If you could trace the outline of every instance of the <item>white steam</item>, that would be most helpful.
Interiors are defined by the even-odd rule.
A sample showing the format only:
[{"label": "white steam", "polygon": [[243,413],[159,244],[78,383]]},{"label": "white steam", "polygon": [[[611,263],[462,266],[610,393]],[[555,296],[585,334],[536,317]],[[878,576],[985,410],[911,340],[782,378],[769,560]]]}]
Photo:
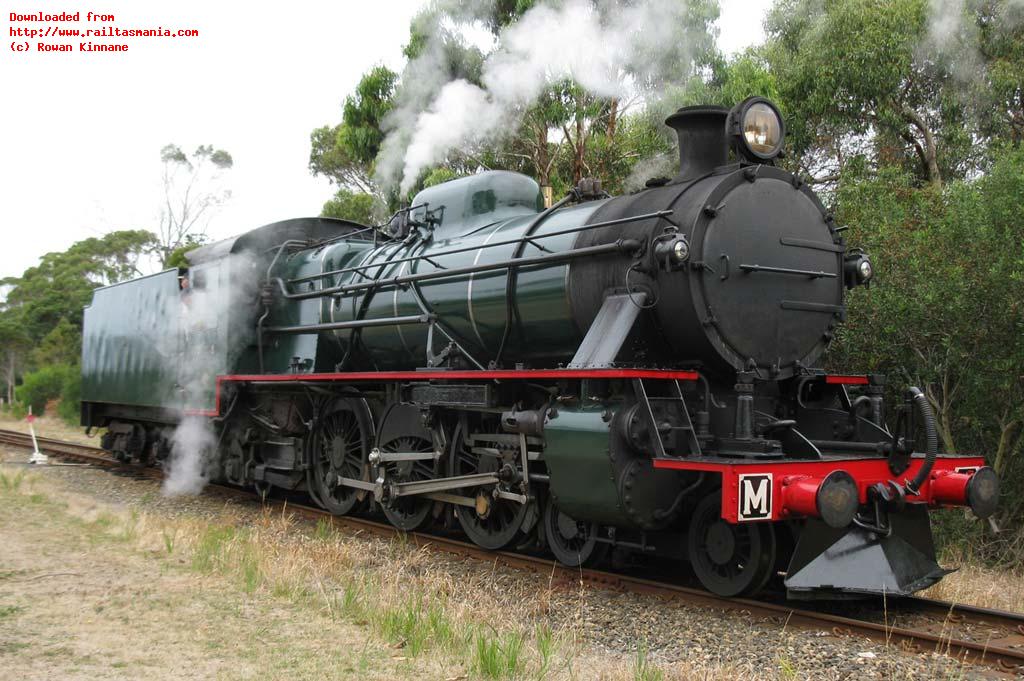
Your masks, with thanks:
[{"label": "white steam", "polygon": [[539,4],[500,34],[497,48],[483,63],[481,87],[462,79],[448,81],[444,47],[432,39],[421,57],[411,62],[403,74],[397,106],[385,123],[390,132],[377,159],[378,179],[386,186],[399,185],[402,192],[407,192],[426,168],[442,160],[454,147],[495,139],[514,128],[520,114],[547,86],[570,79],[591,93],[603,97],[625,97],[651,83],[685,82],[692,70],[691,46],[693,38],[687,3],[680,0],[652,0],[630,6],[613,5],[600,12],[588,0],[571,0],[559,6]]},{"label": "white steam", "polygon": [[[943,61],[957,80],[966,85],[976,84],[983,70],[984,58],[981,51],[981,35],[977,19],[977,8],[966,0],[929,0],[927,36],[922,47],[925,57],[936,57]],[[993,30],[1012,30],[1024,21],[1024,0],[1006,0],[993,6],[995,13],[992,23]]]},{"label": "white steam", "polygon": [[679,157],[675,154],[656,154],[651,157],[639,160],[634,166],[629,175],[623,183],[623,191],[628,192],[637,191],[644,188],[648,180],[654,178],[672,177],[678,172],[679,164]]},{"label": "white steam", "polygon": [[[162,353],[176,359],[176,370],[183,405],[186,410],[202,406],[213,392],[217,375],[226,373],[252,338],[254,321],[250,318],[259,275],[256,260],[246,255],[232,255],[206,267],[190,270],[190,292],[181,296],[179,332],[173,353]],[[210,417],[199,415],[186,415],[175,429],[171,437],[171,452],[164,464],[165,476],[162,490],[165,495],[198,494],[210,479],[211,467],[215,462],[218,439]]]},{"label": "white steam", "polygon": [[207,416],[186,416],[175,429],[171,439],[172,448],[171,453],[164,466],[166,473],[162,488],[163,493],[168,496],[193,495],[200,493],[209,479],[209,468],[211,453],[215,450],[217,442]]}]

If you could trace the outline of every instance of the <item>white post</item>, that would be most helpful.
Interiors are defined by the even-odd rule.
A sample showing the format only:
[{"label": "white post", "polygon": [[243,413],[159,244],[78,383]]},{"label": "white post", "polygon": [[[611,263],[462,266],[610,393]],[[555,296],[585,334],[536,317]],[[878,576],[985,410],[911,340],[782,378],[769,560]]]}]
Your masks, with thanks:
[{"label": "white post", "polygon": [[29,410],[27,418],[29,424],[33,445],[33,453],[29,460],[29,464],[44,464],[48,463],[48,457],[39,451],[36,435],[34,431],[34,423],[35,417],[32,413],[31,405],[29,405]]}]

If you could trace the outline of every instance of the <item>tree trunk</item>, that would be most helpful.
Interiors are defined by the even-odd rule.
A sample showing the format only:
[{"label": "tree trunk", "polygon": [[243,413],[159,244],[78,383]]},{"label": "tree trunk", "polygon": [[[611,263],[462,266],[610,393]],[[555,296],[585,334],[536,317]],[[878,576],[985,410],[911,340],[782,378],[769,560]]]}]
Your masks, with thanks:
[{"label": "tree trunk", "polygon": [[537,127],[537,150],[535,162],[538,183],[542,186],[550,186],[550,169],[547,138],[548,134],[547,128],[542,124]]},{"label": "tree trunk", "polygon": [[948,387],[948,381],[944,378],[941,395],[936,395],[935,391],[929,386],[925,386],[925,395],[931,406],[936,418],[936,429],[944,451],[951,453],[956,452],[956,448],[952,430],[952,395]]},{"label": "tree trunk", "polygon": [[8,365],[6,374],[7,390],[7,399],[9,405],[13,404],[14,398],[14,388],[16,377],[15,357],[12,352],[8,357]]},{"label": "tree trunk", "polygon": [[573,168],[574,185],[578,185],[583,177],[584,171],[585,139],[583,116],[577,113],[576,122],[576,144]]},{"label": "tree trunk", "polygon": [[617,129],[618,113],[618,105],[619,101],[617,98],[613,98],[609,105],[609,109],[608,122],[606,136],[609,143],[613,142],[614,140]]},{"label": "tree trunk", "polygon": [[1010,453],[1019,449],[1024,440],[1024,436],[1021,432],[1021,421],[1005,415],[1000,421],[1000,436],[996,453],[993,462],[993,468],[998,475],[1002,476],[1010,457]]},{"label": "tree trunk", "polygon": [[923,169],[929,182],[938,187],[942,185],[941,173],[937,161],[937,148],[935,138],[927,124],[917,111],[908,106],[903,106],[903,117],[920,132],[923,138],[923,143],[921,150]]}]

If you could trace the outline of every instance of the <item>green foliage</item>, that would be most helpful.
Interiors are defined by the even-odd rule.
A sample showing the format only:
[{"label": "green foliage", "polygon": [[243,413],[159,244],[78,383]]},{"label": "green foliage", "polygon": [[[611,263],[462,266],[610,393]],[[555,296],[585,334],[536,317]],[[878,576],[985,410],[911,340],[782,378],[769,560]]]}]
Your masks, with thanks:
[{"label": "green foliage", "polygon": [[90,301],[92,289],[140,275],[139,260],[154,249],[157,239],[151,232],[140,230],[114,231],[100,238],[90,238],[75,243],[67,251],[44,254],[37,266],[29,268],[19,277],[9,277],[1,282],[11,287],[0,313],[14,313],[15,322],[32,343],[38,342],[63,320],[68,320],[75,326],[81,329],[82,309]]},{"label": "green foliage", "polygon": [[422,182],[423,189],[429,187],[444,183],[458,178],[460,176],[454,171],[445,167],[440,167],[434,169],[428,173]]},{"label": "green foliage", "polygon": [[324,176],[343,188],[373,194],[378,190],[373,181],[373,164],[384,138],[383,121],[393,107],[398,75],[384,66],[375,66],[361,78],[353,94],[347,97],[343,106],[342,121],[338,126],[324,126],[311,132],[310,170],[314,176]]},{"label": "green foliage", "polygon": [[76,426],[80,424],[81,414],[81,371],[77,366],[73,366],[68,372],[61,388],[60,401],[57,407],[58,416],[70,425]]},{"label": "green foliage", "polygon": [[355,192],[342,188],[337,191],[334,197],[325,203],[320,216],[350,220],[361,224],[368,225],[377,223],[380,212],[379,203],[375,197],[369,194],[359,192]]},{"label": "green foliage", "polygon": [[[17,401],[26,406],[32,406],[32,414],[39,415],[44,414],[47,402],[61,397],[69,383],[73,382],[79,374],[78,366],[60,365],[47,365],[24,375],[22,384],[15,389]],[[74,388],[70,387],[69,392],[73,394]]]},{"label": "green foliage", "polygon": [[1024,513],[1024,464],[1024,309],[1024,227],[1024,149],[1003,148],[989,173],[973,182],[955,182],[942,189],[916,187],[913,178],[895,169],[840,185],[837,216],[851,228],[851,234],[872,253],[877,283],[851,293],[849,322],[841,328],[829,361],[836,366],[887,373],[898,386],[913,384],[924,388],[935,410],[945,450],[984,454],[1004,479],[1004,522],[1018,522]]},{"label": "green foliage", "polygon": [[[0,284],[7,287],[6,298],[0,302],[0,376],[7,388],[6,399],[11,400],[19,375],[28,367],[42,368],[52,363],[61,366],[78,365],[81,352],[82,309],[90,302],[93,288],[118,282],[140,275],[139,261],[157,248],[158,240],[153,233],[142,230],[121,230],[77,242],[65,251],[45,254],[37,265],[29,268],[19,277],[7,277]],[[72,410],[70,401],[65,409]]]},{"label": "green foliage", "polygon": [[792,165],[818,175],[835,176],[848,159],[865,155],[874,167],[899,167],[913,174],[919,183],[969,177],[987,164],[986,150],[1001,135],[1019,138],[1024,128],[1024,110],[1021,86],[1024,62],[1024,23],[1009,16],[1022,14],[1009,0],[968,0],[958,10],[956,4],[939,7],[925,0],[839,0],[822,4],[819,0],[778,0],[765,21],[769,40],[764,50],[788,118],[790,147],[795,154]]},{"label": "green foliage", "polygon": [[163,264],[165,268],[188,268],[190,265],[186,256],[187,253],[209,242],[208,236],[204,235],[189,234],[185,238],[184,242],[172,251],[166,258]]},{"label": "green foliage", "polygon": [[78,365],[81,354],[81,330],[66,318],[61,318],[59,322],[42,338],[38,344],[29,354],[30,365],[34,367],[41,367],[50,364]]},{"label": "green foliage", "polygon": [[670,92],[666,98],[666,104],[659,109],[659,113],[666,115],[677,107],[702,104],[723,106],[730,108],[748,97],[759,96],[766,97],[779,105],[785,117],[785,101],[781,96],[775,73],[765,57],[763,49],[752,48],[726,61],[715,63],[710,79],[704,80],[699,78],[693,79],[682,88]]}]

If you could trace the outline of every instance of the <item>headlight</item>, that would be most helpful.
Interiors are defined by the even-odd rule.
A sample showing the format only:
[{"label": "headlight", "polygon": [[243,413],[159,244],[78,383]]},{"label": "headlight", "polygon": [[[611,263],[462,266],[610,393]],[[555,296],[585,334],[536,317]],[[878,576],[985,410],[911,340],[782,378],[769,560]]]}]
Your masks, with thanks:
[{"label": "headlight", "polygon": [[870,280],[873,274],[873,269],[869,260],[865,259],[860,262],[858,269],[858,274],[863,284]]},{"label": "headlight", "polygon": [[656,241],[653,249],[656,260],[667,272],[681,268],[688,259],[690,251],[689,243],[683,235],[668,233]]},{"label": "headlight", "polygon": [[844,260],[844,279],[846,288],[851,289],[860,285],[865,285],[869,283],[873,277],[873,267],[867,254],[859,249],[853,249],[846,254]]},{"label": "headlight", "polygon": [[673,244],[672,253],[673,257],[677,263],[681,263],[687,259],[689,254],[689,247],[688,242],[684,239],[679,239]]},{"label": "headlight", "polygon": [[782,150],[785,133],[785,128],[779,109],[768,100],[762,97],[750,97],[734,107],[730,113],[728,126],[737,151],[749,160],[760,162],[776,158]]}]

